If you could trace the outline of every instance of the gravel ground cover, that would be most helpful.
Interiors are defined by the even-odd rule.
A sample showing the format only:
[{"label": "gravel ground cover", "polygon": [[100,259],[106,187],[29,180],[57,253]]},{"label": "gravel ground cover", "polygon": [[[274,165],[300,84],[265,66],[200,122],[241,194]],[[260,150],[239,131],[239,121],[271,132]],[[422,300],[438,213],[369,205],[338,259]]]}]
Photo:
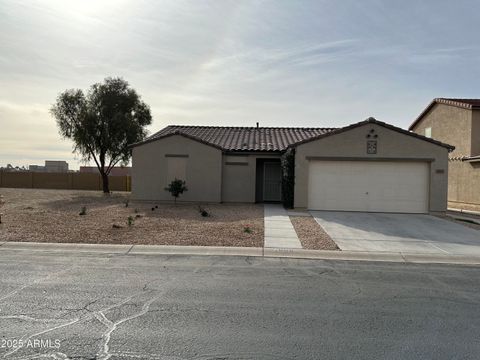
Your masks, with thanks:
[{"label": "gravel ground cover", "polygon": [[299,238],[303,248],[307,249],[320,250],[340,250],[336,244],[320,225],[316,222],[314,218],[310,216],[290,216],[291,221]]},{"label": "gravel ground cover", "polygon": [[[263,247],[264,230],[263,221],[263,205],[246,205],[206,204],[202,205],[210,216],[202,217],[196,204],[171,204],[151,202],[136,202],[129,200],[130,193],[116,193],[106,196],[99,192],[62,190],[16,189],[0,188],[0,192],[5,203],[0,211],[4,214],[0,226],[0,241],[25,241],[75,243],[141,244],[172,245],[225,246]],[[85,207],[85,215],[79,215]],[[131,226],[127,225],[130,217]],[[250,232],[244,231],[247,226]]]}]

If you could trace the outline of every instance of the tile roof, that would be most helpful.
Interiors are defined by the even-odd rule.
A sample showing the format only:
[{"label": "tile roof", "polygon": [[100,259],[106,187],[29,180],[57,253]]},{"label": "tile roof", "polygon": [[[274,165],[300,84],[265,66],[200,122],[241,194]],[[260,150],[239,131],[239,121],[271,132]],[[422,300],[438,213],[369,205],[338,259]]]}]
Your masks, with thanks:
[{"label": "tile roof", "polygon": [[216,147],[226,151],[284,151],[291,145],[312,138],[322,135],[334,130],[336,128],[307,128],[273,127],[229,127],[207,126],[190,126],[170,125],[149,137],[145,141],[133,145],[137,145],[173,135],[181,135]]},{"label": "tile roof", "polygon": [[174,125],[168,126],[144,140],[131,145],[133,147],[174,135],[180,135],[215,147],[224,151],[262,151],[281,152],[287,149],[301,144],[344,132],[357,127],[367,124],[376,124],[397,132],[445,147],[450,151],[453,151],[455,147],[410,131],[379,121],[371,117],[363,121],[340,128],[299,128],[277,127],[229,127],[207,126],[186,126]]},{"label": "tile roof", "polygon": [[474,109],[480,109],[480,99],[476,99],[454,98],[435,98],[421,113],[414,121],[410,126],[408,130],[412,130],[431,109],[435,104],[443,104],[462,108],[471,110]]}]

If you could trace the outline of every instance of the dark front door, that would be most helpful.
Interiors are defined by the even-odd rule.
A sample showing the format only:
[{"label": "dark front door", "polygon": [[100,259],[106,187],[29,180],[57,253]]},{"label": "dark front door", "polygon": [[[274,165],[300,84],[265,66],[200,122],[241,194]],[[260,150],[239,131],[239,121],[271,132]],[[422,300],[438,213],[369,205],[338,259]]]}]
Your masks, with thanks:
[{"label": "dark front door", "polygon": [[280,162],[264,162],[264,173],[263,196],[263,201],[281,201],[281,189],[282,173],[281,166]]}]

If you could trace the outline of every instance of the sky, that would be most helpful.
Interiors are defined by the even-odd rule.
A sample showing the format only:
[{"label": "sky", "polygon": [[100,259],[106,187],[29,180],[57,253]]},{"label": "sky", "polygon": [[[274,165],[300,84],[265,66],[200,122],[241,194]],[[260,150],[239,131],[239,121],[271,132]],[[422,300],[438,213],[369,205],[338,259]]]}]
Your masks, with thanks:
[{"label": "sky", "polygon": [[150,134],[170,124],[254,126],[257,121],[262,126],[314,127],[340,127],[363,120],[370,116],[405,129],[434,97],[480,97],[478,82],[480,72],[479,1],[407,0],[348,0],[334,1],[260,0],[172,1],[148,0],[0,0],[0,166],[42,164],[46,160],[66,160],[74,170],[82,163],[72,152],[72,143],[61,138],[49,110],[59,93],[70,88],[85,89],[109,76],[119,76],[128,81],[151,107],[153,118]]}]

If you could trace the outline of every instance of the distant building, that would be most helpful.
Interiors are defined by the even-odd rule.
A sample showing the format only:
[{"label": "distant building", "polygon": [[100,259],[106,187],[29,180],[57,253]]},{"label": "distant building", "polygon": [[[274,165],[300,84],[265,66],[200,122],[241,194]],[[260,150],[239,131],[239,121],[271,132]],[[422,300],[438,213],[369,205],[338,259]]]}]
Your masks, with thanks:
[{"label": "distant building", "polygon": [[29,165],[29,171],[36,172],[45,172],[46,170],[45,171],[45,166],[39,165]]},{"label": "distant building", "polygon": [[[131,167],[124,167],[121,166],[117,167],[113,167],[110,172],[109,176],[130,176],[131,174]],[[79,168],[80,173],[99,173],[98,167],[94,166],[80,166],[80,170]]]},{"label": "distant building", "polygon": [[64,173],[68,172],[68,163],[65,161],[58,161],[46,160],[44,166],[38,165],[29,165],[29,171],[36,172],[43,172],[60,173]]}]

